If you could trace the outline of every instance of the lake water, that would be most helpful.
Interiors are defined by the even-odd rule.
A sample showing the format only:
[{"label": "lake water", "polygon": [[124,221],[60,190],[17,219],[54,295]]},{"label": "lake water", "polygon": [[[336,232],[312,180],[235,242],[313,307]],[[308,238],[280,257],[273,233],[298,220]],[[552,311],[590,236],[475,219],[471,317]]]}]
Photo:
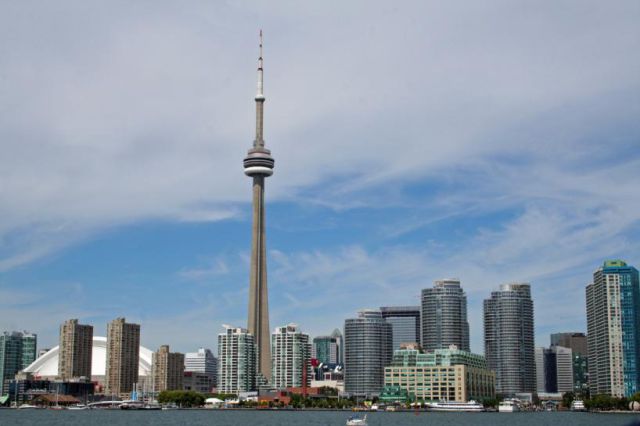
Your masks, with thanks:
[{"label": "lake water", "polygon": [[[316,411],[191,410],[154,411],[89,410],[81,411],[29,410],[5,410],[0,410],[0,425],[5,426],[36,425],[59,426],[79,425],[100,426],[152,426],[186,425],[201,426],[246,426],[255,425],[276,426],[285,425],[308,426],[344,426],[352,412]],[[422,412],[418,415],[407,412],[387,413],[386,412],[368,413],[368,426],[396,425],[401,426],[425,425],[434,426],[474,425],[483,426],[517,425],[530,426],[591,426],[640,426],[640,414],[612,414],[553,412],[527,413],[428,413]]]}]

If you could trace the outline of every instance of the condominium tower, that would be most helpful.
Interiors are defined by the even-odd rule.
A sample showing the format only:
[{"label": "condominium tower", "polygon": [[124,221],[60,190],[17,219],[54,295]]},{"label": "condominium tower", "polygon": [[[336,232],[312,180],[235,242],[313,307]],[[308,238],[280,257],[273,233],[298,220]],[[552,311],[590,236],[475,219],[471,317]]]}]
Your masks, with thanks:
[{"label": "condominium tower", "polygon": [[93,326],[79,324],[77,319],[70,319],[61,324],[60,331],[58,361],[58,375],[61,380],[68,380],[75,378],[83,377],[89,380],[91,379],[91,375],[93,340]]},{"label": "condominium tower", "polygon": [[265,204],[264,199],[265,179],[273,174],[274,161],[269,150],[265,148],[265,143],[263,137],[263,116],[265,97],[263,91],[262,31],[260,32],[260,55],[258,61],[258,75],[257,92],[255,97],[256,107],[256,134],[252,146],[244,160],[244,173],[253,179],[253,212],[252,243],[250,267],[250,277],[248,319],[248,332],[254,336],[258,353],[258,371],[267,381],[271,376],[271,362],[267,275],[265,220]]},{"label": "condominium tower", "polygon": [[397,351],[402,343],[420,343],[421,339],[420,332],[420,326],[421,306],[387,306],[380,308],[383,318],[392,325],[393,341],[393,349]]},{"label": "condominium tower", "polygon": [[153,353],[152,358],[153,391],[160,392],[168,390],[182,390],[183,382],[183,377],[185,366],[185,361],[184,354],[180,353],[171,353],[169,345],[162,345],[157,352]]},{"label": "condominium tower", "polygon": [[492,292],[489,299],[484,300],[484,331],[485,353],[488,367],[496,372],[496,393],[508,396],[523,392],[532,393],[536,391],[533,301],[531,300],[530,284],[511,283],[500,286],[500,290]]},{"label": "condominium tower", "polygon": [[236,393],[256,390],[256,346],[254,336],[245,329],[225,326],[226,328],[225,332],[218,334],[218,357],[219,361],[218,376],[218,391],[222,393]]},{"label": "condominium tower", "polygon": [[370,396],[379,394],[384,385],[384,369],[391,361],[393,353],[392,336],[392,326],[384,320],[379,310],[364,310],[359,312],[357,318],[346,319],[344,327],[345,337],[345,391],[352,395]]},{"label": "condominium tower", "polygon": [[0,335],[0,396],[4,395],[9,390],[9,381],[13,380],[16,373],[22,370],[31,364],[36,358],[37,334],[26,332],[5,332]]},{"label": "condominium tower", "polygon": [[629,397],[640,390],[639,376],[640,350],[640,295],[638,270],[620,260],[604,261],[604,265],[594,272],[592,284],[587,285],[586,290],[589,366],[589,381],[591,394],[607,394],[618,397]]},{"label": "condominium tower", "polygon": [[422,345],[425,350],[446,349],[451,345],[455,345],[461,350],[470,351],[469,336],[469,325],[467,319],[467,302],[466,295],[461,287],[459,279],[446,279],[435,282],[433,288],[422,289],[421,306],[422,328]]},{"label": "condominium tower", "polygon": [[343,364],[343,336],[339,329],[335,329],[331,335],[327,336],[318,336],[313,339],[312,353],[312,357],[317,359],[320,363],[327,364]]},{"label": "condominium tower", "polygon": [[132,391],[139,378],[140,325],[126,322],[125,318],[118,318],[107,324],[106,372],[105,370],[105,394],[110,395],[127,395]]},{"label": "condominium tower", "polygon": [[272,380],[271,385],[277,389],[282,389],[290,387],[299,387],[303,386],[305,379],[307,387],[310,383],[312,378],[312,369],[310,361],[311,355],[311,345],[309,342],[309,335],[301,332],[296,324],[288,324],[290,325],[276,328],[272,335],[272,355],[273,359],[272,370]]}]

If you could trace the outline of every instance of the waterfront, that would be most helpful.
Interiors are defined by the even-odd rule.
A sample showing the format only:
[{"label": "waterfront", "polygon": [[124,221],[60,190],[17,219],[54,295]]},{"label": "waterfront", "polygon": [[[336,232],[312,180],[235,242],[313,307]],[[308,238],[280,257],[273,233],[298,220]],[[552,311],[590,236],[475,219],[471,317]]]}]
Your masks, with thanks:
[{"label": "waterfront", "polygon": [[[112,410],[62,411],[48,410],[0,410],[0,425],[9,424],[13,426],[43,424],[48,426],[91,425],[125,426],[134,424],[138,426],[152,425],[157,426],[182,425],[199,426],[230,426],[253,425],[275,426],[286,425],[322,426],[343,425],[352,413],[347,411],[292,411],[216,410],[132,411]],[[422,413],[400,412],[393,413],[377,412],[368,414],[368,426],[398,425],[415,426],[419,425],[442,426],[467,425],[490,426],[496,425],[551,426],[559,425],[568,426],[598,426],[602,425],[615,426],[640,425],[640,415],[632,414],[611,414],[556,412],[525,412],[509,414],[499,413]]]}]

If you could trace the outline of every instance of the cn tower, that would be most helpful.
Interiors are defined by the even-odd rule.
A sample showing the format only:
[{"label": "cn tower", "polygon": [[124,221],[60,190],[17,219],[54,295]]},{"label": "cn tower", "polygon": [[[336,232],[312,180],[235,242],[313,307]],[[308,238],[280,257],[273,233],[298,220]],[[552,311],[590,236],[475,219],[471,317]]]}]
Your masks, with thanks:
[{"label": "cn tower", "polygon": [[249,297],[248,318],[248,330],[255,338],[258,355],[258,371],[266,380],[271,381],[271,358],[267,276],[265,222],[264,190],[265,178],[273,174],[274,161],[265,145],[263,138],[263,115],[265,98],[263,92],[262,30],[260,32],[260,55],[258,60],[257,79],[257,92],[255,97],[256,107],[256,132],[252,147],[244,160],[244,173],[253,179],[253,215]]}]

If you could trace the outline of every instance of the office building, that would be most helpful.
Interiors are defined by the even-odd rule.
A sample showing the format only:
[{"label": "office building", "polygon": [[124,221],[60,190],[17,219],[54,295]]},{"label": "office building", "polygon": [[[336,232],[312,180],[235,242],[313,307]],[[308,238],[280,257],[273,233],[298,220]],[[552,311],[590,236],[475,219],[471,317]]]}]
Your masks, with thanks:
[{"label": "office building", "polygon": [[[189,353],[185,353],[185,380],[187,380],[187,376],[194,379],[194,385],[202,389],[208,389],[210,390],[200,392],[209,392],[217,386],[217,380],[218,360],[209,349],[199,348],[197,352]],[[193,374],[186,374],[188,373],[195,373]]]},{"label": "office building", "polygon": [[77,319],[71,319],[63,323],[60,327],[58,362],[58,375],[61,380],[69,380],[82,377],[90,380],[92,374],[93,326],[79,324]]},{"label": "office building", "polygon": [[395,351],[391,364],[385,368],[385,389],[403,389],[413,399],[428,401],[445,401],[466,402],[472,399],[480,401],[487,398],[495,398],[495,373],[487,368],[485,358],[480,355],[460,350],[454,344],[448,349],[437,349],[425,354],[417,344],[413,345],[405,345],[400,349]]},{"label": "office building", "polygon": [[451,345],[455,345],[462,350],[470,351],[469,338],[469,327],[467,319],[467,302],[466,295],[462,289],[458,279],[446,279],[435,282],[433,288],[422,289],[421,304],[422,338],[422,345],[425,350],[446,349]]},{"label": "office building", "polygon": [[606,394],[618,397],[628,397],[639,391],[640,333],[640,288],[638,270],[620,260],[608,260],[593,274],[593,283],[586,286],[587,321],[588,331],[587,335],[589,363],[589,384],[591,395]]},{"label": "office building", "polygon": [[537,347],[535,351],[536,376],[537,390],[538,393],[563,393],[574,391],[573,375],[573,357],[571,349],[560,346],[552,346],[549,348]]},{"label": "office building", "polygon": [[221,393],[232,393],[237,394],[241,392],[248,392],[256,390],[256,378],[257,372],[256,359],[256,346],[254,336],[245,329],[225,326],[226,330],[218,335],[218,358],[219,362],[218,371],[218,391]]},{"label": "office building", "polygon": [[128,397],[134,388],[134,384],[139,382],[139,362],[140,340],[140,325],[131,323],[127,323],[125,318],[118,318],[107,324],[107,341],[105,379],[105,394],[116,396]]},{"label": "office building", "polygon": [[392,325],[393,341],[393,350],[399,349],[401,344],[406,343],[420,343],[421,339],[420,332],[420,324],[421,306],[387,306],[380,308],[383,318]]},{"label": "office building", "polygon": [[492,292],[489,299],[484,300],[484,329],[485,355],[489,369],[496,371],[496,392],[503,396],[512,396],[518,393],[533,393],[536,389],[535,358],[534,329],[534,313],[529,284],[513,283],[502,285],[498,291]]},{"label": "office building", "polygon": [[152,362],[153,388],[154,392],[160,392],[168,390],[183,390],[183,377],[185,366],[185,356],[181,353],[171,353],[169,345],[162,345],[159,350],[153,353]]},{"label": "office building", "polygon": [[326,364],[343,364],[343,337],[341,332],[336,328],[330,336],[318,336],[313,339],[312,358],[317,359],[319,363]]},{"label": "office building", "polygon": [[10,381],[14,379],[16,373],[24,369],[32,363],[36,358],[37,335],[29,332],[17,332],[5,332],[0,335],[0,397],[8,391]]},{"label": "office building", "polygon": [[551,346],[559,346],[571,349],[573,358],[573,373],[574,393],[582,394],[588,391],[588,349],[587,336],[581,332],[564,332],[551,334],[550,339]]},{"label": "office building", "polygon": [[378,395],[384,384],[384,369],[391,361],[393,353],[392,347],[392,326],[384,320],[379,310],[363,310],[358,313],[358,318],[346,319],[344,328],[345,336],[345,363],[344,367],[345,381],[345,390],[349,395],[366,396],[373,396]]},{"label": "office building", "polygon": [[272,335],[272,344],[271,342],[273,360],[272,369],[272,378],[271,385],[277,389],[283,389],[291,387],[301,387],[306,379],[306,385],[309,386],[312,378],[312,367],[310,362],[311,354],[311,345],[309,342],[309,335],[301,332],[296,324],[290,324],[286,326],[276,328]]}]

